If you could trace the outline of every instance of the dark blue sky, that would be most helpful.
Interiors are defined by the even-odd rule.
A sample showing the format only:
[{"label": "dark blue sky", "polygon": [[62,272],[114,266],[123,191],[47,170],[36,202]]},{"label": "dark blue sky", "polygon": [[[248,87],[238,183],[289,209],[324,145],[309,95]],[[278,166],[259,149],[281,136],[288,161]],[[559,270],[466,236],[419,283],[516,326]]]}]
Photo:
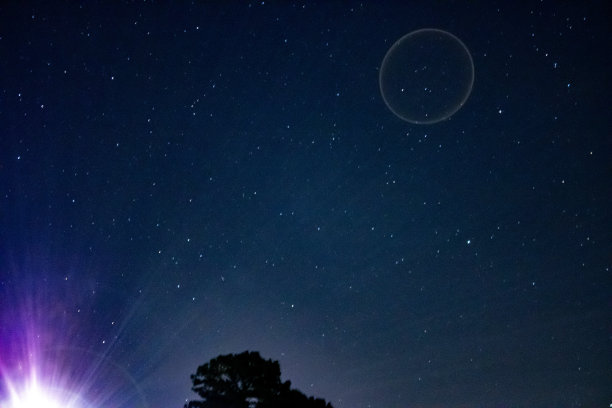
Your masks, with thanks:
[{"label": "dark blue sky", "polygon": [[[374,2],[196,2],[190,5],[158,2],[8,2],[0,6],[0,364],[5,381],[15,377],[33,349],[56,387],[75,388],[93,407],[179,407],[192,397],[189,376],[199,365],[220,354],[253,350],[280,362],[283,376],[304,393],[327,399],[337,408],[476,407],[607,407],[612,401],[611,153],[609,6],[604,2]],[[401,122],[385,105],[378,89],[379,67],[389,47],[404,34],[425,27],[438,27],[460,37],[472,54],[476,76],[470,99],[450,119],[430,126]]]}]

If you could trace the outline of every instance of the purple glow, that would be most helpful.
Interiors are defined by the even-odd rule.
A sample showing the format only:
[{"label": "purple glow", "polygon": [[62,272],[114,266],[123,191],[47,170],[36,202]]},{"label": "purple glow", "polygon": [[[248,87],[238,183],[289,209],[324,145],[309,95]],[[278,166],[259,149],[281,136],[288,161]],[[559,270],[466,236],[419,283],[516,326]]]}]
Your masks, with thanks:
[{"label": "purple glow", "polygon": [[[41,346],[50,335],[46,330],[37,329],[35,322],[21,319],[14,319],[12,327],[8,329],[9,336],[2,336],[0,359],[0,374],[2,379],[1,390],[0,408],[22,408],[47,407],[84,408],[93,407],[79,394],[85,387],[66,369],[67,359],[63,358],[56,360],[60,353]],[[15,317],[24,314],[13,311]]]},{"label": "purple glow", "polygon": [[127,370],[110,357],[113,350],[112,345],[106,345],[102,354],[83,344],[99,344],[88,334],[83,321],[72,317],[64,309],[62,299],[48,295],[51,290],[30,289],[19,294],[12,293],[22,301],[14,299],[1,301],[0,342],[0,408],[148,408],[147,403],[139,387]]},{"label": "purple glow", "polygon": [[4,385],[8,390],[9,395],[9,399],[5,401],[0,401],[0,407],[5,408],[38,408],[42,407],[49,408],[86,408],[91,406],[78,395],[69,392],[51,385],[41,383],[35,369],[30,369],[29,378],[21,378],[14,380],[3,375]]}]

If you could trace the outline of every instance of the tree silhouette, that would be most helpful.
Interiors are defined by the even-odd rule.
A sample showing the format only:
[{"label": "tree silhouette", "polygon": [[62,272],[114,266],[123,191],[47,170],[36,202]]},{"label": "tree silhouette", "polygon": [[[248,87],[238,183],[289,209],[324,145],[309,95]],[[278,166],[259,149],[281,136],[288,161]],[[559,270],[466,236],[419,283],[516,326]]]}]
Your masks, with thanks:
[{"label": "tree silhouette", "polygon": [[258,352],[245,352],[238,354],[221,355],[198,367],[196,373],[190,376],[193,383],[192,390],[198,394],[203,400],[190,401],[183,407],[188,408],[333,408],[331,404],[319,399],[308,397],[297,390],[291,388],[290,380],[282,383],[279,363],[270,359],[266,360],[262,358]]}]

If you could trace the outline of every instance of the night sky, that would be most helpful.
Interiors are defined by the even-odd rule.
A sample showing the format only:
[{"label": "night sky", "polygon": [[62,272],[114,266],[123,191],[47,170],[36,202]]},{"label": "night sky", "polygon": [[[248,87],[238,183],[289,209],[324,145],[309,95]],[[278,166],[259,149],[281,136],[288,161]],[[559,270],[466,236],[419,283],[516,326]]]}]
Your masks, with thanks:
[{"label": "night sky", "polygon": [[[195,396],[188,376],[215,355],[254,350],[281,363],[282,376],[305,394],[327,399],[335,408],[532,407],[608,407],[612,400],[612,111],[610,60],[612,51],[608,1],[250,2],[30,2],[6,1],[0,7],[0,393],[0,408],[15,408],[7,401],[36,382],[69,408],[178,408]],[[476,75],[470,97],[451,118],[423,126],[400,120],[385,104],[379,88],[379,68],[389,48],[405,34],[431,26],[457,35],[470,51]]]}]

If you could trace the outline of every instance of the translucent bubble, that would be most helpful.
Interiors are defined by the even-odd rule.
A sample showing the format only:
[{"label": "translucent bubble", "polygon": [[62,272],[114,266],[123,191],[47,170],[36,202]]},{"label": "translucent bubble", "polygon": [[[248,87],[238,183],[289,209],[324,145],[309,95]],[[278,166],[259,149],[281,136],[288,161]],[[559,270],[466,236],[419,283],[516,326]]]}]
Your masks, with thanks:
[{"label": "translucent bubble", "polygon": [[412,32],[402,37],[391,46],[382,61],[379,77],[380,90],[384,101],[390,110],[401,119],[416,124],[431,124],[445,120],[458,111],[469,97],[474,81],[474,64],[469,51],[463,42],[453,35],[443,30],[428,28]]}]

